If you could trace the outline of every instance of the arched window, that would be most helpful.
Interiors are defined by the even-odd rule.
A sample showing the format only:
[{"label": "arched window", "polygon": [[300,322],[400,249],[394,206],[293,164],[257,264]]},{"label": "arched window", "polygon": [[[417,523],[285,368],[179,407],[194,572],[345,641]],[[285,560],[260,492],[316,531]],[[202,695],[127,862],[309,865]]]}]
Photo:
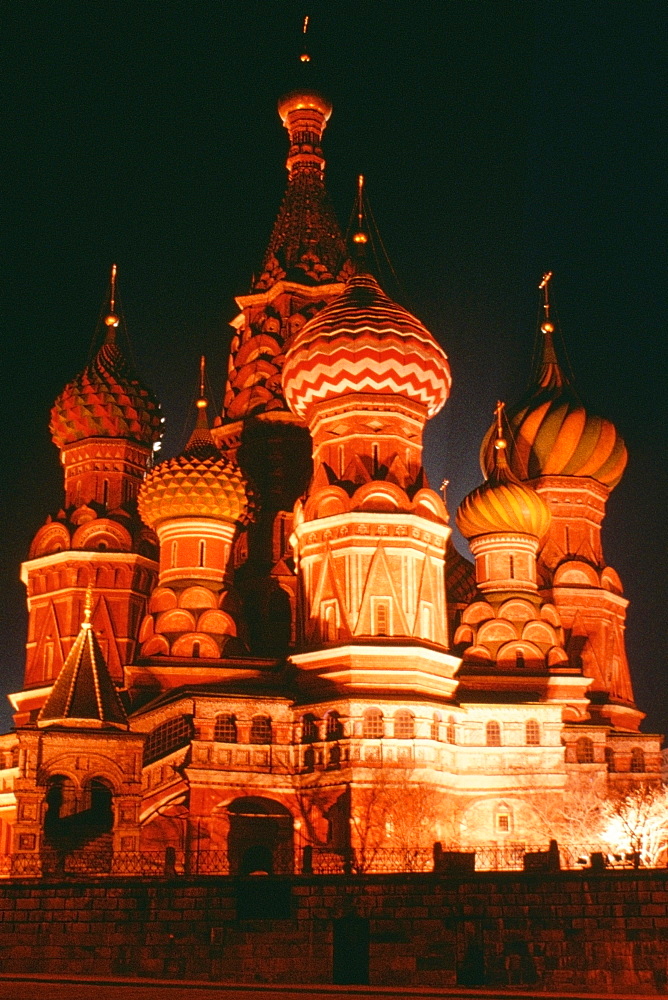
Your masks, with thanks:
[{"label": "arched window", "polygon": [[441,736],[441,714],[434,711],[431,724],[431,739],[436,741],[440,740]]},{"label": "arched window", "polygon": [[576,758],[578,763],[594,763],[594,746],[592,740],[587,737],[580,737],[576,743]]},{"label": "arched window", "polygon": [[534,719],[530,719],[526,722],[525,731],[525,737],[526,745],[531,746],[536,746],[540,745],[540,727],[538,722]]},{"label": "arched window", "polygon": [[168,720],[157,727],[149,734],[144,746],[143,759],[144,765],[148,764],[165,756],[170,753],[187,745],[191,741],[193,734],[192,719],[188,716],[176,716]]},{"label": "arched window", "polygon": [[487,722],[485,731],[486,737],[486,746],[501,746],[501,730],[500,725],[496,720]]},{"label": "arched window", "polygon": [[394,716],[394,739],[412,739],[414,736],[414,718],[411,712],[407,710],[398,710]]},{"label": "arched window", "polygon": [[456,736],[455,719],[453,716],[449,716],[447,726],[447,742],[454,745],[456,742]]},{"label": "arched window", "polygon": [[611,747],[607,746],[604,749],[606,765],[609,773],[615,773],[616,768],[615,761],[615,756],[614,752]]},{"label": "arched window", "polygon": [[326,736],[327,740],[337,740],[343,738],[343,725],[339,714],[335,709],[326,714]]},{"label": "arched window", "polygon": [[318,741],[319,737],[319,732],[318,721],[314,715],[309,713],[302,717],[302,743],[306,744]]},{"label": "arched window", "polygon": [[643,750],[640,748],[633,748],[631,755],[631,762],[630,769],[632,773],[644,773],[646,769],[645,762],[645,756]]},{"label": "arched window", "polygon": [[272,744],[272,725],[270,717],[263,715],[257,715],[252,718],[250,736],[250,743],[259,744]]},{"label": "arched window", "polygon": [[214,741],[225,743],[237,743],[237,730],[235,716],[227,713],[216,716],[214,734]]},{"label": "arched window", "polygon": [[375,606],[375,633],[379,636],[388,636],[388,625],[389,613],[388,603],[384,601],[378,601]]},{"label": "arched window", "polygon": [[363,737],[367,739],[379,739],[383,737],[383,714],[378,708],[371,708],[364,711],[363,722]]}]

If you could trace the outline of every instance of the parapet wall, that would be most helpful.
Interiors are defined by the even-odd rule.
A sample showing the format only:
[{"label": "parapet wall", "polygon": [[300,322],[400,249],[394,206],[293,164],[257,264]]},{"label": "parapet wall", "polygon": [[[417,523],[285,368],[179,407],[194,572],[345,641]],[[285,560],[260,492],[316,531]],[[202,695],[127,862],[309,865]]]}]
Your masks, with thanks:
[{"label": "parapet wall", "polygon": [[665,995],[668,969],[668,870],[590,873],[480,873],[462,878],[437,874],[342,877],[252,877],[244,879],[185,876],[167,879],[10,880],[0,884],[0,971],[145,976],[237,982],[315,983],[366,982],[376,985],[520,985],[564,991],[583,990]]}]

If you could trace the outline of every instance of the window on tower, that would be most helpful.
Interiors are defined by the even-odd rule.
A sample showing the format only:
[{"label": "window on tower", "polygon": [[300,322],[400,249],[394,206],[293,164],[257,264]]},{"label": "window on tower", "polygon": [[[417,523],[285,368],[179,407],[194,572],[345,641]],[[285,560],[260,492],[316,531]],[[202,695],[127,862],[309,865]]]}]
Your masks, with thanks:
[{"label": "window on tower", "polygon": [[221,714],[216,717],[214,735],[214,741],[225,743],[237,743],[237,730],[235,717],[230,714]]},{"label": "window on tower", "polygon": [[414,716],[409,710],[398,710],[394,716],[394,739],[410,739],[414,738]]},{"label": "window on tower", "polygon": [[365,710],[363,718],[363,737],[367,739],[378,739],[384,736],[383,715],[380,709],[372,708]]},{"label": "window on tower", "polygon": [[594,763],[594,745],[592,740],[587,737],[582,737],[577,740],[575,747],[576,751],[576,758],[578,763]]},{"label": "window on tower", "polygon": [[272,725],[270,717],[263,715],[257,715],[252,718],[250,736],[250,742],[256,744],[272,744]]},{"label": "window on tower", "polygon": [[526,722],[525,731],[525,737],[526,745],[533,746],[540,745],[540,727],[538,721],[531,719]]},{"label": "window on tower", "polygon": [[496,721],[489,721],[486,725],[485,736],[486,734],[486,746],[501,746],[501,729],[500,724]]}]

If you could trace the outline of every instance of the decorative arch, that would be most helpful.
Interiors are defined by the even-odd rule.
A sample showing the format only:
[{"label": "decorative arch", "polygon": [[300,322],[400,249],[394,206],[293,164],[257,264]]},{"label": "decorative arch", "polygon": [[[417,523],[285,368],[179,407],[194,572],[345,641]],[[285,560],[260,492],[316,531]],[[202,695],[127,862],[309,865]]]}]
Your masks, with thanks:
[{"label": "decorative arch", "polygon": [[95,520],[82,524],[75,532],[72,539],[72,549],[100,550],[102,546],[106,549],[115,551],[130,552],[132,548],[132,538],[130,533],[123,525],[106,518],[96,518]]},{"label": "decorative arch", "polygon": [[179,608],[198,610],[205,609],[216,609],[216,596],[212,591],[205,587],[196,585],[185,588],[180,594],[178,598],[178,604]]},{"label": "decorative arch", "polygon": [[228,854],[230,873],[242,875],[291,873],[293,867],[293,816],[282,803],[264,796],[244,796],[231,801],[227,807],[229,823],[228,842]]},{"label": "decorative arch", "polygon": [[220,658],[220,650],[218,645],[214,639],[209,635],[202,632],[191,632],[180,636],[173,642],[171,649],[171,654],[176,657],[197,658],[211,659]]},{"label": "decorative arch", "polygon": [[167,633],[194,632],[196,629],[196,623],[193,615],[190,611],[183,609],[174,609],[160,614],[157,620],[155,628],[157,633]]},{"label": "decorative arch", "polygon": [[314,520],[347,512],[350,507],[349,495],[340,487],[332,485],[323,488],[308,498],[304,506],[304,518],[308,521]]},{"label": "decorative arch", "polygon": [[61,551],[66,551],[70,549],[70,534],[65,526],[56,522],[52,522],[41,527],[37,532],[30,547],[29,558],[32,559],[45,555]]},{"label": "decorative arch", "polygon": [[175,592],[171,589],[166,587],[158,587],[152,594],[149,600],[149,611],[156,614],[177,608],[177,600]]}]

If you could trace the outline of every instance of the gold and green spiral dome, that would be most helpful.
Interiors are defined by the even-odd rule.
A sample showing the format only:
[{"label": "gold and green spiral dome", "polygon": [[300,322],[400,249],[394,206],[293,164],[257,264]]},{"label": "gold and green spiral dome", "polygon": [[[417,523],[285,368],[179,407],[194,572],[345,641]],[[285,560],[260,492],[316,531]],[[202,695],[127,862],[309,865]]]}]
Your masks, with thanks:
[{"label": "gold and green spiral dome", "polygon": [[[604,418],[587,413],[577,394],[559,366],[552,341],[552,332],[550,323],[547,330],[543,328],[545,339],[542,365],[535,385],[517,405],[505,411],[509,428],[508,464],[515,476],[523,480],[531,480],[542,476],[591,477],[609,489],[614,488],[621,479],[627,460],[627,451],[623,440],[612,423]],[[494,429],[492,425],[481,445],[481,465],[486,475],[494,464]]]},{"label": "gold and green spiral dome", "polygon": [[485,535],[509,533],[528,535],[541,539],[546,533],[550,525],[551,515],[548,505],[534,489],[518,480],[512,473],[505,458],[506,442],[498,438],[493,444],[496,457],[494,467],[487,481],[464,499],[457,512],[456,519],[458,528],[467,539]]}]

